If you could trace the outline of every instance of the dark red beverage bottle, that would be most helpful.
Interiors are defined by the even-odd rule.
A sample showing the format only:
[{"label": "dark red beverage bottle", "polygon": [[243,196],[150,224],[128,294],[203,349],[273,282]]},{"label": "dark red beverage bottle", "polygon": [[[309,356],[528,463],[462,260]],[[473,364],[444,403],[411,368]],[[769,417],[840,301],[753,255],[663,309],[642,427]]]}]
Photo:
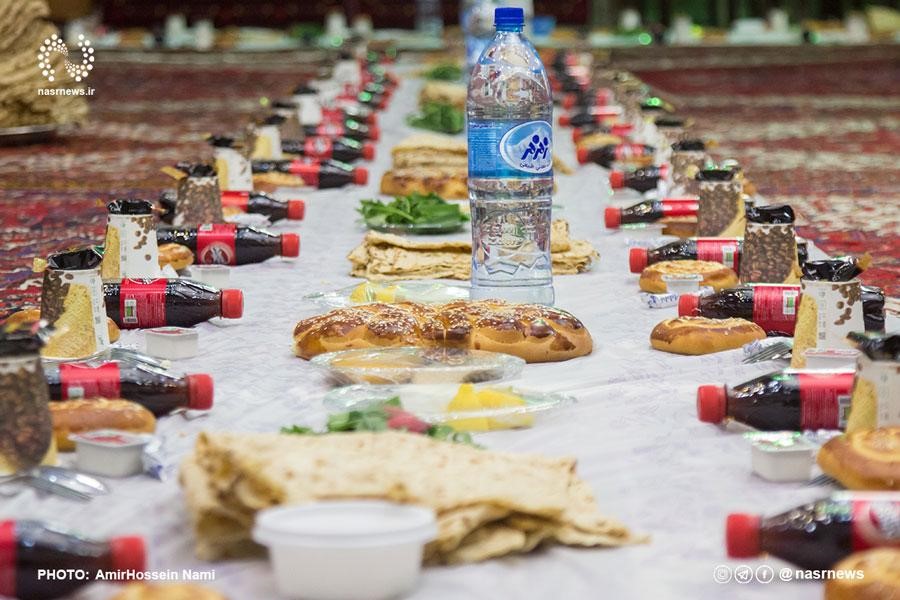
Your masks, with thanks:
[{"label": "dark red beverage bottle", "polygon": [[562,108],[566,110],[570,110],[577,107],[582,108],[589,108],[597,106],[606,106],[611,104],[614,98],[612,90],[608,88],[591,88],[580,93],[575,92],[564,95],[561,104]]},{"label": "dark red beverage bottle", "polygon": [[655,147],[639,144],[613,144],[591,148],[586,148],[582,147],[577,149],[577,159],[580,164],[584,164],[591,162],[607,168],[611,166],[614,162],[619,162],[639,158],[651,157],[655,151]]},{"label": "dark red beverage bottle", "polygon": [[839,493],[832,497],[805,504],[771,517],[750,514],[736,513],[728,515],[726,522],[726,549],[730,558],[753,558],[766,554],[780,558],[807,570],[827,570],[850,554],[872,548],[900,546],[900,502],[895,494],[865,494]]},{"label": "dark red beverage bottle", "polygon": [[579,127],[593,125],[602,125],[613,119],[620,117],[622,110],[618,107],[611,106],[609,107],[603,106],[601,107],[592,107],[576,113],[570,114],[562,114],[559,118],[559,125],[563,127]]},{"label": "dark red beverage bottle", "polygon": [[646,200],[625,208],[607,207],[604,214],[606,227],[613,230],[625,224],[653,223],[665,217],[696,216],[698,208],[698,199],[690,198],[665,198],[661,200]]},{"label": "dark red beverage bottle", "polygon": [[122,329],[149,328],[168,326],[190,327],[215,317],[231,319],[241,318],[243,310],[243,296],[241,290],[235,289],[220,290],[196,281],[185,279],[159,279],[124,279],[120,282],[103,283],[103,290],[107,315]]},{"label": "dark red beverage bottle", "polygon": [[[63,528],[33,520],[0,520],[0,596],[25,600],[46,600],[65,597],[94,580],[98,571],[111,574],[105,581],[126,581],[136,579],[137,573],[146,570],[146,552],[143,538],[135,536],[114,537],[107,541],[97,541],[82,537]],[[67,569],[74,569],[85,577],[74,577]]]},{"label": "dark red beverage bottle", "polygon": [[265,216],[273,223],[282,220],[303,220],[305,213],[305,201],[297,199],[280,200],[261,192],[230,191],[226,190],[221,192],[222,207],[235,208],[245,213],[260,214]]},{"label": "dark red beverage bottle", "polygon": [[365,125],[377,127],[378,123],[377,113],[373,110],[364,106],[347,103],[342,107],[322,107],[322,121],[329,123],[343,123],[349,120],[367,124]]},{"label": "dark red beverage bottle", "polygon": [[320,160],[332,159],[344,162],[352,162],[362,159],[369,161],[374,160],[375,150],[374,144],[370,142],[362,142],[346,137],[333,138],[325,136],[315,136],[300,140],[282,140],[282,150],[286,153],[299,155],[309,159]]},{"label": "dark red beverage bottle", "polygon": [[614,170],[610,172],[609,181],[613,190],[627,188],[643,193],[657,188],[658,182],[668,176],[669,168],[667,164],[660,166],[651,166],[628,171]]},{"label": "dark red beverage bottle", "polygon": [[364,141],[368,140],[377,141],[380,136],[380,129],[376,126],[369,126],[352,120],[343,123],[323,122],[318,125],[311,125],[303,126],[304,133],[308,137],[322,136],[333,138],[348,138],[360,141]]},{"label": "dark red beverage bottle", "polygon": [[628,123],[613,123],[608,125],[604,124],[596,124],[573,128],[572,139],[574,143],[578,144],[583,137],[597,133],[614,135],[619,137],[626,138],[632,133],[634,128],[632,124]]},{"label": "dark red beverage bottle", "polygon": [[240,226],[226,223],[217,223],[188,228],[158,228],[157,233],[158,244],[175,243],[190,247],[198,264],[242,265],[261,262],[276,256],[280,256],[293,258],[299,256],[300,242],[299,235],[293,233],[275,234],[253,227]]},{"label": "dark red beverage bottle", "polygon": [[698,388],[697,401],[698,416],[701,421],[711,423],[721,423],[727,418],[764,431],[834,429],[843,429],[846,425],[854,376],[854,371],[792,370],[788,369],[759,377],[731,388],[721,385],[703,385]]},{"label": "dark red beverage bottle", "polygon": [[368,170],[362,167],[356,167],[336,160],[318,161],[307,159],[295,159],[293,160],[271,161],[253,161],[252,168],[254,173],[279,172],[292,174],[301,177],[306,185],[322,189],[340,187],[352,183],[358,185],[365,185],[368,179]]},{"label": "dark red beverage bottle", "polygon": [[641,273],[647,266],[661,261],[682,260],[700,260],[720,263],[736,271],[738,270],[743,242],[741,238],[690,238],[675,241],[653,249],[641,248],[631,248],[629,252],[629,267],[631,273]]},{"label": "dark red beverage bottle", "polygon": [[62,363],[56,368],[49,364],[45,371],[45,376],[48,383],[51,400],[61,401],[80,398],[123,398],[140,404],[158,416],[165,415],[177,409],[208,410],[212,407],[214,391],[213,380],[208,374],[193,374],[178,376],[143,365],[134,365],[118,361],[109,361],[96,366],[86,363]]}]

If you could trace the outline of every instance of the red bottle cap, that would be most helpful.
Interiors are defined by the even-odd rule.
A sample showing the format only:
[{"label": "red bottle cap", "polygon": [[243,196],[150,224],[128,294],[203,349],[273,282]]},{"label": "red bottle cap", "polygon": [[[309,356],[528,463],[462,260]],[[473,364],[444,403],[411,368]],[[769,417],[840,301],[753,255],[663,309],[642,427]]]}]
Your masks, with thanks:
[{"label": "red bottle cap", "polygon": [[9,597],[16,597],[16,568],[17,540],[15,530],[15,521],[11,520],[0,521],[0,596]]},{"label": "red bottle cap", "polygon": [[589,155],[590,149],[585,147],[579,147],[576,152],[576,156],[579,164],[586,164],[589,160]]},{"label": "red bottle cap", "polygon": [[610,186],[614,189],[620,189],[624,187],[625,173],[622,171],[615,170],[610,172],[609,177]]},{"label": "red bottle cap", "polygon": [[305,213],[305,202],[301,199],[290,199],[287,204],[287,218],[291,220],[303,220]]},{"label": "red bottle cap", "polygon": [[617,123],[610,126],[610,133],[615,136],[624,137],[629,135],[633,130],[633,125],[628,123]]},{"label": "red bottle cap", "polygon": [[698,316],[699,298],[701,297],[697,294],[683,294],[679,297],[678,308],[679,316]]},{"label": "red bottle cap", "polygon": [[300,245],[300,239],[298,234],[290,233],[284,233],[281,237],[281,256],[291,258],[299,257]]},{"label": "red bottle cap", "polygon": [[221,292],[221,316],[224,318],[235,319],[242,317],[243,307],[243,295],[241,289],[223,289]]},{"label": "red bottle cap", "polygon": [[578,144],[583,137],[584,135],[583,130],[580,128],[575,128],[572,133],[572,137],[573,143]]},{"label": "red bottle cap", "polygon": [[142,572],[146,569],[146,550],[143,538],[138,536],[124,536],[110,539],[110,550],[111,566],[113,570],[121,570],[125,571],[130,570]]},{"label": "red bottle cap", "polygon": [[353,179],[355,184],[360,185],[366,185],[368,178],[368,170],[362,167],[358,167],[353,169]]},{"label": "red bottle cap", "polygon": [[646,248],[635,247],[630,249],[629,254],[629,265],[631,273],[641,273],[647,265],[648,261],[648,254]]},{"label": "red bottle cap", "polygon": [[576,97],[574,93],[569,93],[563,97],[563,101],[562,101],[561,105],[564,109],[569,110],[575,106],[576,101]]},{"label": "red bottle cap", "polygon": [[373,141],[378,141],[380,137],[380,129],[377,125],[369,127],[369,139]]},{"label": "red bottle cap", "polygon": [[697,397],[697,411],[699,420],[703,422],[712,423],[720,423],[725,419],[726,413],[726,394],[725,387],[721,385],[703,385],[698,388]]},{"label": "red bottle cap", "polygon": [[565,127],[569,126],[571,122],[571,118],[570,115],[566,114],[562,114],[559,118],[559,125]]},{"label": "red bottle cap", "polygon": [[757,556],[761,553],[760,544],[760,516],[740,513],[728,514],[726,522],[726,545],[727,553],[730,558],[752,558]]},{"label": "red bottle cap", "polygon": [[367,124],[371,127],[376,127],[378,126],[378,122],[377,113],[373,112],[371,112],[368,116],[366,120]]},{"label": "red bottle cap", "polygon": [[374,144],[370,142],[367,142],[362,145],[362,157],[366,160],[370,161],[374,159],[375,155],[375,148]]},{"label": "red bottle cap", "polygon": [[616,229],[620,226],[621,222],[621,209],[614,207],[607,207],[604,214],[605,216],[605,224],[608,229]]},{"label": "red bottle cap", "polygon": [[213,396],[214,388],[213,381],[210,375],[206,374],[193,374],[185,376],[188,383],[189,404],[188,408],[192,410],[209,410],[213,404]]}]

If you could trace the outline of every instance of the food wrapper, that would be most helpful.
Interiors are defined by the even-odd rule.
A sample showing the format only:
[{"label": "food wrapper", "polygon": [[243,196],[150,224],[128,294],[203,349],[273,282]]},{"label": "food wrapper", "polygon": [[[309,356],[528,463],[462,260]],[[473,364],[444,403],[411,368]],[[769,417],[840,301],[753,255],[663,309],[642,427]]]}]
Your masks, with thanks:
[{"label": "food wrapper", "polygon": [[178,180],[177,184],[175,212],[171,223],[177,227],[194,227],[207,223],[219,223],[223,221],[223,217],[219,184],[215,169],[209,164],[179,164],[179,169],[187,175]]},{"label": "food wrapper", "polygon": [[253,191],[251,163],[247,156],[237,148],[232,138],[221,136],[214,136],[207,139],[213,147],[216,171],[218,176],[220,190],[239,191]]},{"label": "food wrapper", "polygon": [[696,140],[680,140],[672,144],[671,149],[670,161],[672,168],[671,180],[675,190],[686,195],[699,195],[699,183],[696,179],[696,175],[706,165],[708,158],[704,141]]},{"label": "food wrapper", "polygon": [[793,226],[794,214],[790,206],[780,205],[764,207],[753,207],[747,211],[747,221],[744,236],[744,244],[740,270],[741,281],[745,283],[781,283],[794,284],[799,281],[801,274],[798,256],[797,241]]},{"label": "food wrapper", "polygon": [[806,364],[805,351],[811,348],[822,350],[849,347],[846,338],[849,333],[864,330],[862,291],[859,281],[837,282],[817,281],[801,279],[801,295],[794,335],[794,345],[791,364],[791,368],[804,368]]},{"label": "food wrapper", "polygon": [[696,176],[699,200],[698,213],[698,237],[742,237],[746,224],[742,182],[737,170],[725,168],[715,168],[699,171]]},{"label": "food wrapper", "polygon": [[273,160],[281,160],[283,156],[281,145],[281,134],[280,127],[286,120],[283,116],[277,115],[272,115],[255,127],[255,141],[251,157],[252,159]]},{"label": "food wrapper", "polygon": [[850,433],[855,431],[894,426],[900,426],[900,335],[878,336],[854,335],[850,336],[861,353],[857,361],[857,367],[851,399],[851,406],[846,432]]},{"label": "food wrapper", "polygon": [[847,256],[815,261],[806,261],[802,266],[803,277],[809,279],[833,281],[848,281],[857,277],[871,264],[871,257],[868,253],[860,257]]},{"label": "food wrapper", "polygon": [[108,218],[103,257],[101,265],[101,276],[104,281],[118,281],[124,278],[154,278],[159,276],[158,251],[156,233],[156,222],[153,212],[153,204],[147,201],[135,199],[119,199],[107,204]]},{"label": "food wrapper", "polygon": [[109,334],[100,274],[101,254],[91,247],[49,255],[43,278],[40,315],[54,331],[43,350],[42,354],[45,358],[58,359],[72,359],[85,358],[105,351],[110,345]]}]

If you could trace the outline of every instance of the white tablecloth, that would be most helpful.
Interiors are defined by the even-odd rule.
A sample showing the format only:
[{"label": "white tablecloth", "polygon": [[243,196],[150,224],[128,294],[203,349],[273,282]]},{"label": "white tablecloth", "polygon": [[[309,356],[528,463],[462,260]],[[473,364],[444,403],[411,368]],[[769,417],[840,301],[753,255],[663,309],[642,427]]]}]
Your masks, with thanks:
[{"label": "white tablecloth", "polygon": [[[602,512],[653,538],[649,544],[615,549],[550,548],[530,555],[460,567],[427,569],[412,598],[417,600],[504,599],[786,598],[791,600],[821,598],[821,585],[797,583],[715,584],[712,573],[718,564],[738,565],[724,556],[724,517],[733,510],[772,514],[830,493],[830,488],[765,482],[751,474],[749,449],[740,436],[697,421],[695,406],[696,386],[706,383],[737,383],[774,369],[772,365],[741,366],[739,350],[702,357],[682,357],[651,350],[648,336],[655,323],[676,313],[676,309],[649,310],[637,301],[637,276],[629,274],[624,234],[606,231],[601,214],[610,197],[604,169],[586,165],[570,176],[559,175],[556,202],[564,206],[553,215],[569,219],[573,237],[590,239],[602,255],[592,273],[555,278],[557,304],[582,319],[595,339],[592,355],[557,364],[528,365],[518,385],[573,393],[579,402],[529,430],[483,433],[477,440],[488,448],[578,457],[579,474],[592,485]],[[363,237],[355,211],[359,199],[376,195],[380,176],[390,163],[390,148],[411,132],[403,118],[413,107],[421,81],[404,80],[389,111],[380,116],[382,136],[367,186],[289,194],[307,200],[306,221],[272,227],[277,231],[298,231],[302,239],[301,257],[295,262],[277,260],[232,269],[231,286],[245,290],[245,318],[228,326],[200,325],[201,356],[176,364],[186,372],[209,372],[215,380],[215,405],[207,417],[189,421],[178,415],[161,419],[158,427],[174,464],[191,449],[196,433],[202,430],[277,431],[282,425],[319,423],[325,418],[320,399],[327,388],[311,366],[291,354],[291,333],[296,321],[320,311],[300,300],[304,294],[351,285],[346,255]],[[83,505],[52,497],[38,500],[31,491],[2,502],[2,518],[50,519],[95,536],[135,533],[147,536],[151,570],[214,569],[216,579],[208,584],[225,592],[232,600],[277,599],[267,562],[262,560],[203,563],[193,558],[191,529],[177,482],[138,477],[111,481],[112,494]],[[574,166],[575,162],[569,129],[557,132],[555,153]],[[78,598],[109,598],[110,588],[98,585],[81,593]],[[143,345],[140,332],[124,332],[122,343]],[[785,564],[772,560],[776,571]]]}]

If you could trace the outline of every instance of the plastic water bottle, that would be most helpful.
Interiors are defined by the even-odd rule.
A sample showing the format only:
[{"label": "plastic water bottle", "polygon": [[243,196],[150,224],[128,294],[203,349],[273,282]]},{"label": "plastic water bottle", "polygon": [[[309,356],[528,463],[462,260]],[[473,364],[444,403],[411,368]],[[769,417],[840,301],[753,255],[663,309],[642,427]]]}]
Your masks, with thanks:
[{"label": "plastic water bottle", "polygon": [[466,53],[466,74],[470,74],[482,53],[491,41],[493,31],[491,23],[495,4],[494,0],[464,0],[461,5],[460,22],[464,33]]},{"label": "plastic water bottle", "polygon": [[554,300],[550,250],[551,197],[553,186],[552,153],[552,95],[544,67],[532,44],[522,36],[523,10],[517,7],[502,7],[495,10],[496,33],[471,73],[467,102],[468,132],[468,188],[472,214],[473,248],[472,271],[472,294],[474,298],[501,298],[509,301],[552,304]]}]

